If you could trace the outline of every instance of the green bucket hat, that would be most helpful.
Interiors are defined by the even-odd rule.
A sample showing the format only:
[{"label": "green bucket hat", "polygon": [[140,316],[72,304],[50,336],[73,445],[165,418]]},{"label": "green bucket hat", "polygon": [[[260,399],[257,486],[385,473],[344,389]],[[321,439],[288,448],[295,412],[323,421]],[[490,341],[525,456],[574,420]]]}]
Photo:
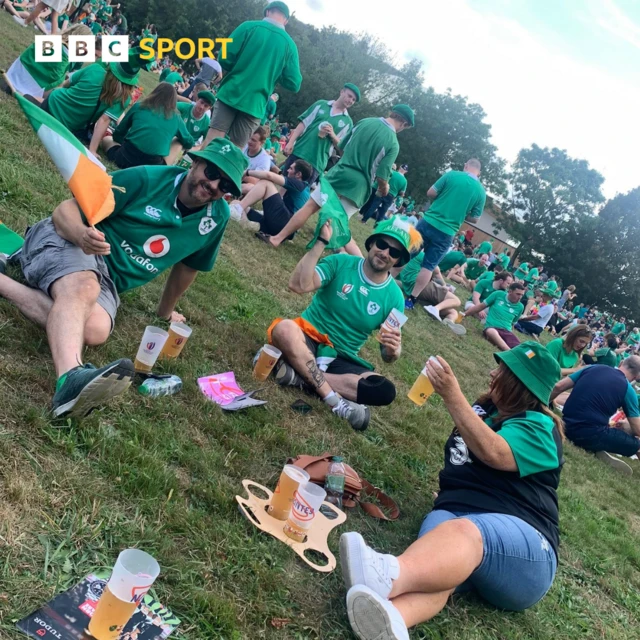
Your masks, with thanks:
[{"label": "green bucket hat", "polygon": [[284,14],[287,20],[290,18],[290,11],[288,7],[285,3],[280,0],[274,0],[267,5],[264,10],[264,15],[266,15],[267,11],[276,10]]},{"label": "green bucket hat", "polygon": [[359,102],[361,98],[361,94],[359,89],[355,84],[351,83],[345,83],[343,88],[351,90],[356,96],[356,102]]},{"label": "green bucket hat", "polygon": [[404,266],[410,259],[410,248],[412,243],[411,236],[411,225],[407,222],[396,217],[378,223],[374,230],[374,233],[369,236],[365,242],[365,246],[368,252],[377,237],[382,236],[386,236],[396,239],[402,246],[404,250],[403,254],[395,266]]},{"label": "green bucket hat", "polygon": [[393,107],[391,111],[396,113],[400,115],[409,123],[411,127],[415,126],[415,113],[412,108],[405,104],[398,104]]},{"label": "green bucket hat", "polygon": [[180,73],[174,71],[174,72],[169,73],[163,81],[173,85],[177,82],[182,82],[183,80],[182,75],[181,77]]},{"label": "green bucket hat", "polygon": [[539,289],[540,293],[547,295],[553,298],[557,295],[557,291],[553,289],[550,289],[545,286]]},{"label": "green bucket hat", "polygon": [[213,106],[214,105],[216,101],[216,97],[214,95],[211,91],[203,90],[204,91],[200,91],[197,95],[198,98],[203,100]]},{"label": "green bucket hat", "polygon": [[248,159],[244,156],[240,149],[225,138],[214,138],[205,149],[198,151],[191,151],[187,152],[190,157],[208,162],[216,166],[225,173],[231,180],[236,188],[233,195],[237,196],[241,196],[241,185],[243,174],[247,170],[249,163]]},{"label": "green bucket hat", "polygon": [[533,341],[527,341],[508,351],[494,353],[494,357],[499,365],[502,361],[528,390],[545,405],[549,404],[551,391],[555,385],[561,378],[561,370],[559,364],[543,345]]}]

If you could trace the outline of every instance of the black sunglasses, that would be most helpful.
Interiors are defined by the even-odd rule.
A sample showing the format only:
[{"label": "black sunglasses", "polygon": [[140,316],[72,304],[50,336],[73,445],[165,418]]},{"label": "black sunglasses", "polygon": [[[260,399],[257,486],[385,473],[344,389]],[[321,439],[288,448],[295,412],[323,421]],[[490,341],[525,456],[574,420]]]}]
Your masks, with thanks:
[{"label": "black sunglasses", "polygon": [[388,249],[389,256],[394,259],[400,258],[403,254],[403,250],[398,248],[393,247],[384,240],[380,238],[376,238],[375,243],[378,248],[383,251]]},{"label": "black sunglasses", "polygon": [[228,177],[223,176],[219,168],[215,165],[208,163],[207,162],[203,173],[207,179],[211,181],[219,180],[219,189],[225,193],[232,193],[237,194],[237,187]]}]

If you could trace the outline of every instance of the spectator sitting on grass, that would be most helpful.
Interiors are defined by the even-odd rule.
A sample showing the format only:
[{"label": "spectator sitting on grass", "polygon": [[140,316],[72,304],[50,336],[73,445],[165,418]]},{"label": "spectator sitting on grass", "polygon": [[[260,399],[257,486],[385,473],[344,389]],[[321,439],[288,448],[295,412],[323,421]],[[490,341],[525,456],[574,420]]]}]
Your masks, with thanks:
[{"label": "spectator sitting on grass", "polygon": [[449,279],[466,287],[469,291],[473,291],[479,278],[487,269],[489,256],[486,254],[481,254],[479,258],[469,258],[466,263],[452,270],[449,275]]},{"label": "spectator sitting on grass", "polygon": [[368,547],[359,532],[344,533],[340,540],[340,560],[347,593],[346,604],[350,624],[359,640],[409,640],[408,628],[434,618],[443,609],[452,594],[473,591],[501,610],[522,611],[536,604],[551,588],[557,569],[560,532],[557,494],[563,462],[563,422],[547,408],[553,386],[560,377],[559,367],[543,346],[529,341],[506,353],[493,354],[500,367],[492,372],[491,388],[473,406],[468,403],[447,361],[439,357],[440,368],[430,362],[426,365],[429,379],[456,424],[445,446],[444,467],[440,474],[440,488],[432,510],[424,520],[416,541],[398,556],[381,554]]}]

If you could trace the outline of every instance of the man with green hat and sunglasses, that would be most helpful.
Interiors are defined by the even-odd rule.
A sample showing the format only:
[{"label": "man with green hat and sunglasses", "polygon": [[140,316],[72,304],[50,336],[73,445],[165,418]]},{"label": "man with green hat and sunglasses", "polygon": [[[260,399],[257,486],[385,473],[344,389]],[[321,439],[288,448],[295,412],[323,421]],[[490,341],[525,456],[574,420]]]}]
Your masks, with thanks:
[{"label": "man with green hat and sunglasses", "polygon": [[282,168],[283,173],[299,158],[308,162],[315,169],[310,183],[315,185],[319,176],[324,172],[333,148],[338,149],[342,141],[353,128],[353,122],[347,110],[360,100],[361,94],[357,86],[351,83],[346,83],[341,90],[337,100],[318,100],[299,116],[300,123],[291,133],[287,144],[284,149],[284,154],[288,157]]},{"label": "man with green hat and sunglasses", "polygon": [[220,84],[208,134],[205,141],[205,147],[212,139],[228,135],[231,142],[240,148],[244,147],[264,116],[269,98],[277,84],[294,93],[299,91],[302,80],[300,71],[297,47],[285,30],[290,15],[288,6],[280,0],[269,2],[264,11],[264,19],[260,21],[248,21],[241,24],[231,33],[226,57],[219,60],[225,74]]},{"label": "man with green hat and sunglasses", "polygon": [[24,315],[46,329],[58,379],[53,400],[53,417],[70,415],[81,417],[106,400],[125,391],[134,376],[131,360],[121,359],[100,368],[82,364],[83,346],[104,344],[112,330],[119,302],[119,293],[144,285],[171,267],[157,310],[157,316],[167,321],[181,321],[185,319],[176,309],[176,304],[193,282],[198,272],[213,269],[229,216],[229,208],[223,197],[228,191],[240,196],[242,176],[248,163],[239,149],[221,138],[213,142],[205,151],[189,151],[194,163],[188,171],[175,166],[144,166],[113,172],[112,177],[115,208],[109,216],[94,226],[89,226],[75,199],[63,201],[49,217],[29,228],[20,256],[22,271],[28,287],[0,274],[0,295],[17,306]]},{"label": "man with green hat and sunglasses", "polygon": [[366,242],[367,255],[363,258],[340,253],[320,259],[332,235],[331,221],[324,224],[314,245],[296,266],[289,283],[289,289],[300,294],[315,292],[309,307],[296,319],[276,319],[268,329],[269,341],[283,352],[283,357],[275,370],[275,381],[282,386],[305,387],[315,392],[340,417],[347,420],[355,430],[366,430],[370,417],[369,406],[389,405],[395,398],[397,392],[392,382],[383,376],[374,373],[372,364],[359,357],[359,352],[372,333],[378,331],[382,359],[387,363],[397,360],[401,353],[401,335],[399,322],[384,323],[393,311],[400,312],[404,300],[401,290],[390,274],[391,267],[404,265],[409,260],[411,239],[408,222],[392,220],[380,224]]},{"label": "man with green hat and sunglasses", "polygon": [[[324,207],[323,215],[343,221],[341,227],[348,226],[348,220],[363,206],[370,196],[371,182],[374,177],[378,184],[378,195],[385,196],[388,192],[392,168],[400,149],[396,134],[415,125],[415,113],[408,105],[400,104],[393,107],[387,118],[367,118],[360,121],[340,142],[340,148],[344,151],[341,159],[320,181],[319,187],[312,192],[310,200],[293,216],[285,228],[275,236],[258,236],[276,248],[293,233],[302,227],[309,218]],[[339,245],[333,244],[332,248],[344,248],[348,253],[362,257],[361,251],[348,232],[343,237]]]}]

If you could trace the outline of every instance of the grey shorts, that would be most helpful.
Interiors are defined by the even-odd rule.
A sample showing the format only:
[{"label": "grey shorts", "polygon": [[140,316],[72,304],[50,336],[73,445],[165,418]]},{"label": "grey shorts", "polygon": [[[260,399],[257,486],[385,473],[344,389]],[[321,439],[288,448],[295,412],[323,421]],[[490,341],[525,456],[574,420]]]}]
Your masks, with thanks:
[{"label": "grey shorts", "polygon": [[222,131],[229,136],[232,143],[242,149],[248,142],[251,136],[260,124],[260,118],[252,116],[227,105],[218,99],[214,105],[210,125],[211,129]]},{"label": "grey shorts", "polygon": [[26,281],[31,287],[39,289],[49,296],[51,287],[56,280],[73,273],[88,271],[95,273],[100,284],[100,292],[97,302],[110,316],[112,328],[120,301],[119,297],[104,260],[102,256],[86,255],[80,248],[58,235],[51,219],[47,217],[30,228],[27,232],[20,256],[21,267]]}]

